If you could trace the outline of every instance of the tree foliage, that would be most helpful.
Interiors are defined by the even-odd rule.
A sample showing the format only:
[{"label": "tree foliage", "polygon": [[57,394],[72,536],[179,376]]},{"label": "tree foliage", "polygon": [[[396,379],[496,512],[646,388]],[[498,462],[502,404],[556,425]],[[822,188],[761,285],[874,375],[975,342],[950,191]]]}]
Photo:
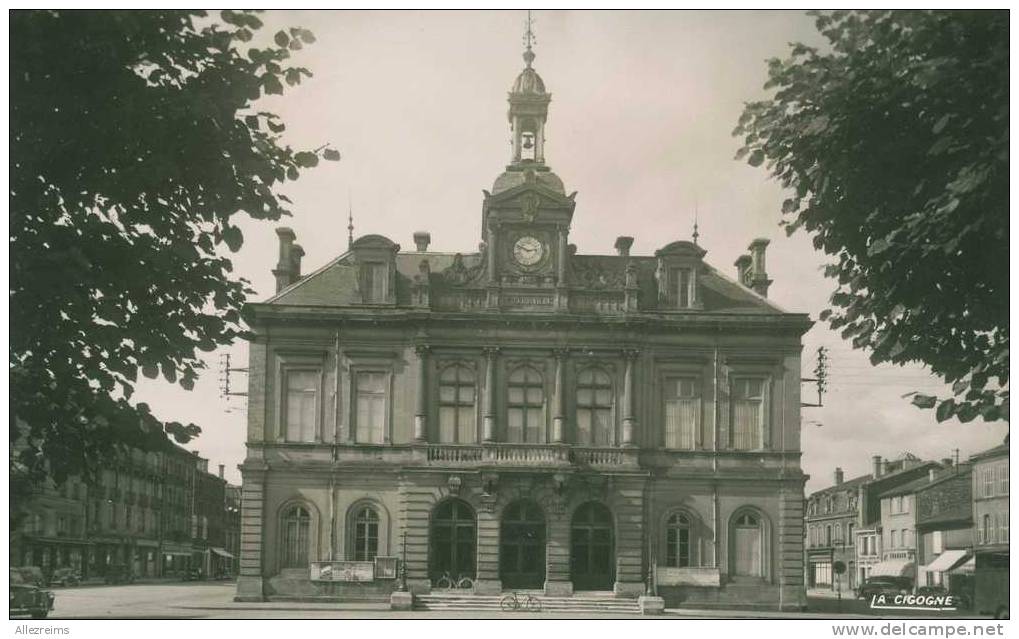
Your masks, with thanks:
[{"label": "tree foliage", "polygon": [[[10,349],[11,417],[12,467],[38,478],[46,465],[58,480],[70,474],[86,474],[124,445],[140,445],[165,430],[183,442],[200,432],[196,424],[160,423],[144,405],[130,401],[138,373],[192,389],[202,365],[200,354],[230,343],[243,332],[239,311],[250,289],[246,280],[232,276],[229,254],[244,243],[236,219],[242,212],[256,219],[275,220],[290,213],[279,186],[319,162],[316,152],[294,150],[280,141],[285,125],[272,113],[254,111],[252,103],[265,94],[279,94],[312,74],[307,69],[288,65],[291,52],[315,41],[310,31],[295,28],[256,40],[263,21],[253,12],[222,11],[217,20],[201,11],[14,11],[11,15],[11,220]],[[339,159],[336,151],[325,149],[326,159]]]},{"label": "tree foliage", "polygon": [[952,386],[954,398],[912,394],[915,406],[935,408],[937,420],[1008,419],[1009,392],[1008,229],[1009,62],[1008,13],[1003,11],[812,11],[818,31],[829,41],[823,50],[795,43],[787,60],[769,59],[767,89],[775,89],[772,98],[747,104],[734,132],[745,141],[737,156],[756,166],[763,165],[790,192],[782,207],[787,233],[802,229],[813,235],[814,246],[835,258],[824,273],[839,283],[821,317],[856,347],[869,350],[872,364],[921,362]]}]

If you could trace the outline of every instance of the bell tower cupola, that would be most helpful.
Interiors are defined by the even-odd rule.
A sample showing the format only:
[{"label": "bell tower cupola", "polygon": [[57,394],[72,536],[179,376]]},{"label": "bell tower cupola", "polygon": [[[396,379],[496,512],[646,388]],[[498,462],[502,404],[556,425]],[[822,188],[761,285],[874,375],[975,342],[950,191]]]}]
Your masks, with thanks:
[{"label": "bell tower cupola", "polygon": [[544,82],[532,66],[535,56],[532,47],[535,42],[530,12],[528,12],[527,26],[524,38],[526,48],[523,57],[526,65],[516,79],[509,94],[509,111],[508,115],[512,133],[512,145],[511,166],[543,166],[545,161],[545,126],[551,95],[546,92]]}]

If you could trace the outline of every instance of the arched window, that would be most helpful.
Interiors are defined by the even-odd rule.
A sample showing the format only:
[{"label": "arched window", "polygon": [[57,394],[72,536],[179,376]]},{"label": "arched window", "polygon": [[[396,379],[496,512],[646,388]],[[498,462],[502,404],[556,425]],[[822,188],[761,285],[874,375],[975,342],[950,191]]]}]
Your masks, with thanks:
[{"label": "arched window", "polygon": [[[748,512],[742,512],[733,520],[732,531],[732,548],[733,556],[732,571],[735,576],[750,577],[764,577],[763,566],[763,534],[760,517],[755,514]],[[829,525],[826,530],[829,546],[831,530]]]},{"label": "arched window", "polygon": [[598,368],[586,368],[578,374],[576,406],[577,420],[577,443],[598,446],[614,446],[613,411],[613,388],[611,379],[608,374]]},{"label": "arched window", "polygon": [[309,564],[309,547],[310,525],[311,518],[308,510],[304,506],[295,505],[286,510],[281,520],[282,538],[281,568],[306,568]]},{"label": "arched window", "polygon": [[541,374],[527,365],[516,369],[510,374],[508,382],[508,401],[507,438],[509,442],[545,443],[545,433],[544,384]]},{"label": "arched window", "polygon": [[362,507],[355,516],[354,521],[354,561],[373,561],[378,552],[379,520],[378,514],[371,507]]},{"label": "arched window", "polygon": [[453,365],[444,369],[440,375],[439,386],[439,407],[440,443],[477,443],[476,410],[476,377],[473,371],[463,365]]},{"label": "arched window", "polygon": [[666,526],[666,567],[689,567],[695,565],[696,543],[693,532],[693,521],[686,513],[674,513],[668,518]]}]

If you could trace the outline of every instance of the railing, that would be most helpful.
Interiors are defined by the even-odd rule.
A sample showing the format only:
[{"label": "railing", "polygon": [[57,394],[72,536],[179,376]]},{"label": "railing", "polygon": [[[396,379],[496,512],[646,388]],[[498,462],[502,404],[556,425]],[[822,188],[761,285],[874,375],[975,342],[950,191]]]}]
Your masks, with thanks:
[{"label": "railing", "polygon": [[625,293],[621,290],[584,291],[576,290],[571,290],[569,294],[569,306],[572,311],[581,312],[612,313],[625,311]]},{"label": "railing", "polygon": [[427,462],[431,465],[494,465],[517,466],[563,466],[571,464],[584,465],[608,465],[617,466],[628,462],[623,450],[616,449],[578,448],[567,445],[534,445],[526,444],[494,443],[482,445],[431,444],[427,446]]}]

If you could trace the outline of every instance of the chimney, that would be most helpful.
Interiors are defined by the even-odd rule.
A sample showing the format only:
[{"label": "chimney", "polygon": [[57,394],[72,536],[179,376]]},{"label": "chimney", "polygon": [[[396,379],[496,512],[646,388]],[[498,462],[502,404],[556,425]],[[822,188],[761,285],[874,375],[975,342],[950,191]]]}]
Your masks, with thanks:
[{"label": "chimney", "polygon": [[413,240],[415,244],[417,252],[423,252],[427,251],[430,241],[430,233],[425,231],[418,231],[413,233]]},{"label": "chimney", "polygon": [[892,471],[892,464],[891,460],[885,459],[882,463],[883,466],[882,471],[882,475],[889,475]]},{"label": "chimney", "polygon": [[272,272],[276,279],[276,292],[279,292],[293,282],[293,265],[291,253],[294,241],[296,237],[294,233],[290,228],[285,227],[281,227],[276,230],[279,241],[279,259],[276,267]]},{"label": "chimney", "polygon": [[844,474],[842,468],[836,467],[834,474],[835,485],[837,486],[842,484],[844,480]]},{"label": "chimney", "polygon": [[614,246],[617,252],[617,255],[625,257],[630,255],[630,250],[634,240],[634,237],[624,236],[620,236],[616,238]]},{"label": "chimney", "polygon": [[225,464],[219,464],[218,467],[218,475],[220,479],[224,479]]},{"label": "chimney", "polygon": [[763,297],[767,297],[768,288],[772,282],[767,276],[765,256],[769,240],[761,238],[757,238],[752,242],[748,248],[751,258],[751,286],[753,290]]},{"label": "chimney", "polygon": [[872,457],[872,465],[873,463],[872,473],[874,478],[878,478],[882,476],[882,472],[883,468],[882,459],[880,455],[876,455]]},{"label": "chimney", "polygon": [[293,282],[299,281],[301,277],[301,260],[305,253],[303,248],[299,244],[294,244],[291,248],[292,278]]},{"label": "chimney", "polygon": [[737,268],[737,279],[739,283],[749,287],[750,285],[749,270],[750,272],[751,257],[748,255],[741,255],[734,263]]}]

